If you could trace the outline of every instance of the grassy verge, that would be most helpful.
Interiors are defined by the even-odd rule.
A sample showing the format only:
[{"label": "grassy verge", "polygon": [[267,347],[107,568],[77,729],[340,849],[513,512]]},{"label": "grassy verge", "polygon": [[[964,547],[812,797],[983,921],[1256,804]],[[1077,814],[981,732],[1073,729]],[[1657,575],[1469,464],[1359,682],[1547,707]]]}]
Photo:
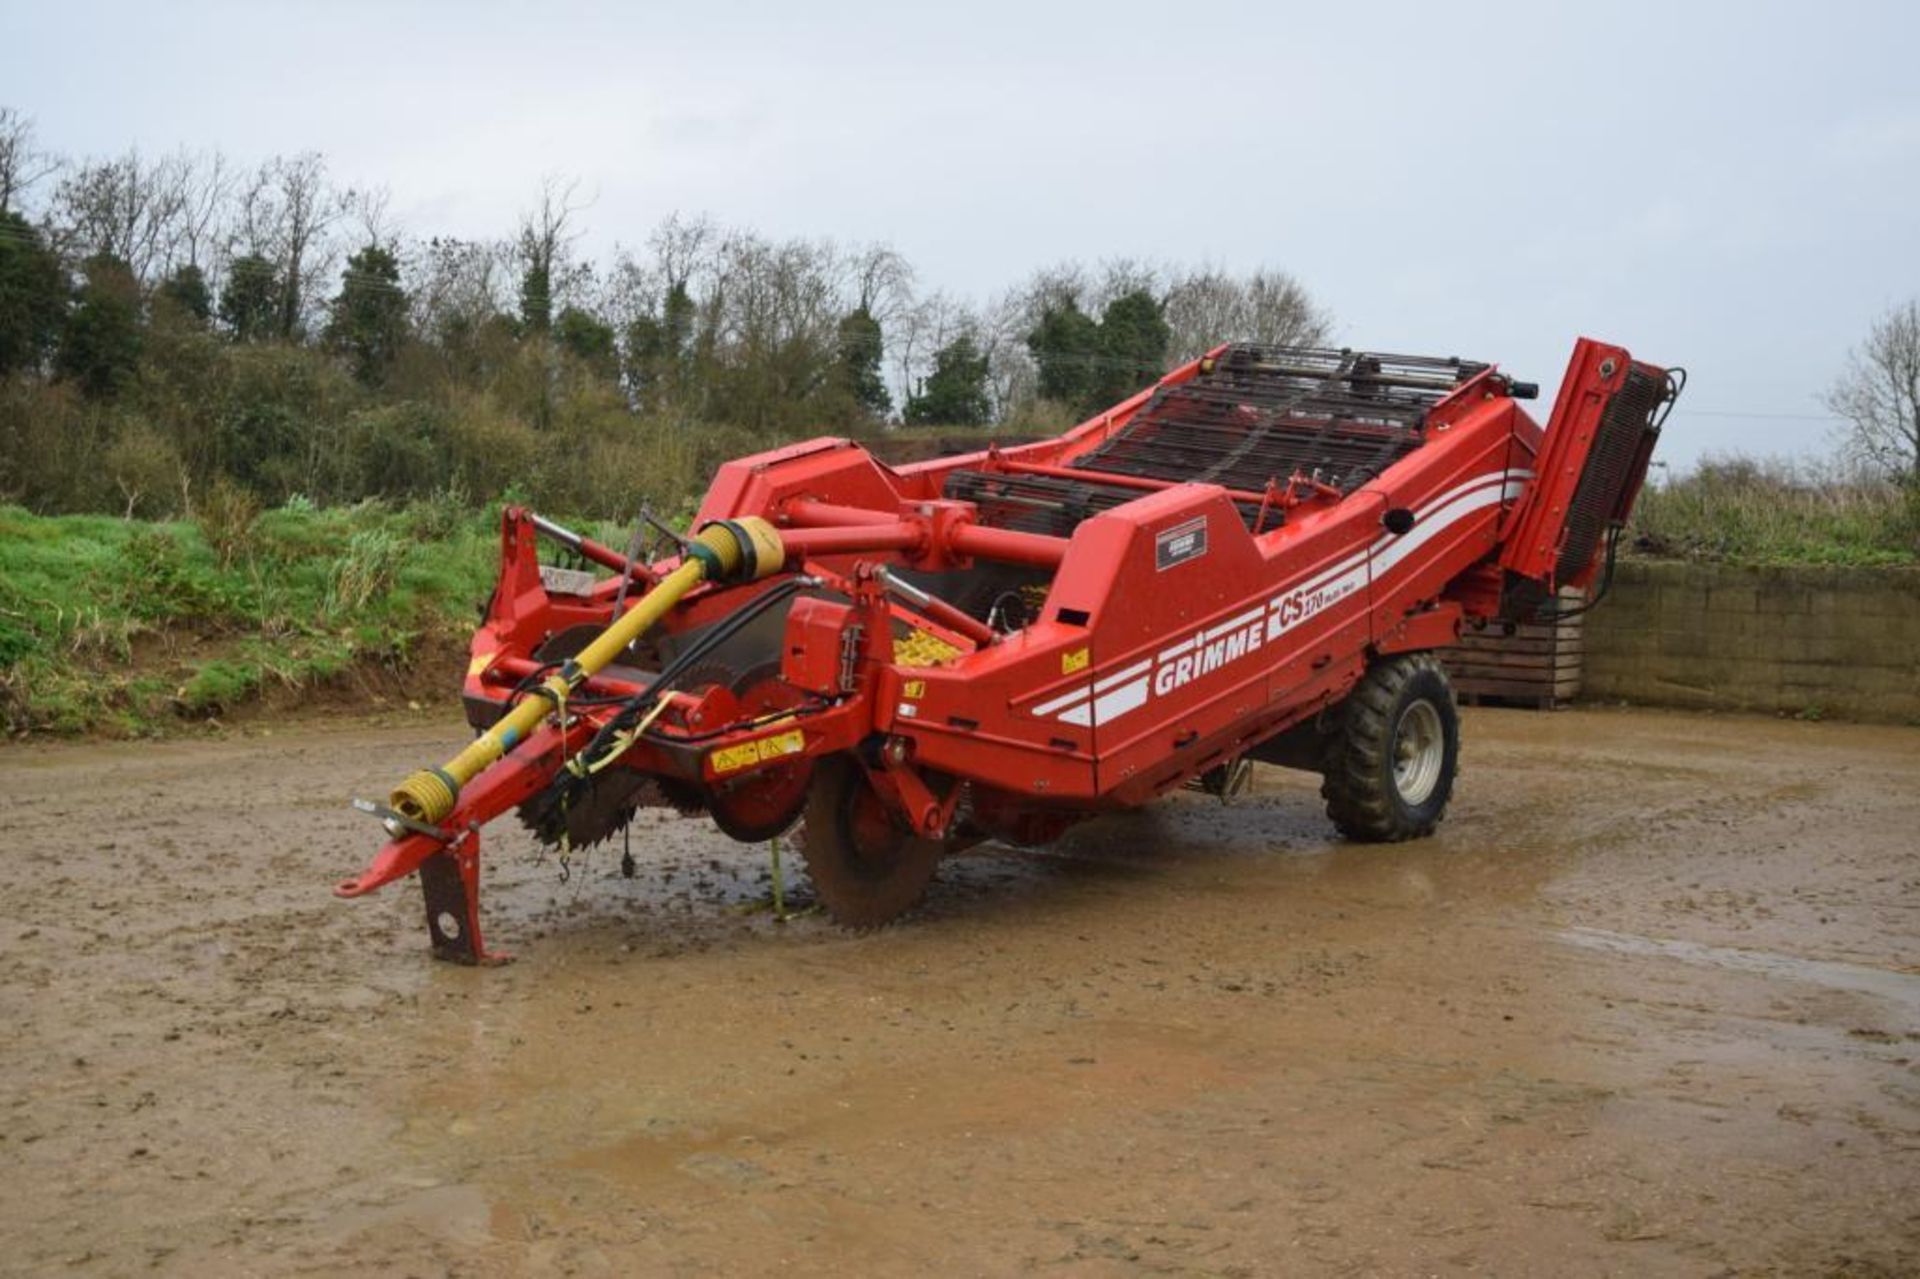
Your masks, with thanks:
[{"label": "grassy verge", "polygon": [[[461,654],[497,568],[497,510],[478,511],[453,499],[321,509],[298,503],[261,514],[244,493],[216,485],[198,505],[196,522],[147,523],[106,516],[36,516],[16,507],[0,507],[0,727],[7,732],[142,734],[344,684],[361,701],[371,673],[394,689],[426,654]],[[1631,529],[1633,554],[1756,564],[1908,565],[1920,563],[1920,490],[1735,459],[1715,462],[1642,494]],[[952,432],[901,433],[902,452],[931,456],[973,442]],[[451,692],[457,672],[436,667],[411,687]],[[612,544],[624,546],[629,530],[589,521],[580,527]]]},{"label": "grassy verge", "polygon": [[1690,475],[1644,490],[1637,504],[1630,531],[1631,552],[1648,557],[1708,560],[1760,565],[1884,566],[1920,564],[1920,486],[1904,486],[1783,463],[1738,459],[1710,460]]},{"label": "grassy verge", "polygon": [[0,719],[12,735],[32,732],[137,734],[219,714],[277,691],[313,689],[374,665],[398,672],[408,668],[425,645],[464,643],[492,581],[497,559],[497,524],[493,516],[430,501],[396,509],[376,504],[334,510],[290,509],[189,523],[145,523],[100,516],[38,517],[16,508],[0,508]]}]

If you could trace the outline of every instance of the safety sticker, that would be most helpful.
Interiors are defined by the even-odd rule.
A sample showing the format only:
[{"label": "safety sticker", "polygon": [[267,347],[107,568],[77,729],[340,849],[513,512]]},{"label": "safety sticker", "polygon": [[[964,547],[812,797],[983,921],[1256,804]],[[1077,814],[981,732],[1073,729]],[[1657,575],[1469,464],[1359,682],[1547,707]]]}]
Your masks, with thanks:
[{"label": "safety sticker", "polygon": [[784,756],[802,753],[805,747],[804,731],[796,729],[715,750],[708,755],[708,762],[711,773],[718,775],[736,771]]}]

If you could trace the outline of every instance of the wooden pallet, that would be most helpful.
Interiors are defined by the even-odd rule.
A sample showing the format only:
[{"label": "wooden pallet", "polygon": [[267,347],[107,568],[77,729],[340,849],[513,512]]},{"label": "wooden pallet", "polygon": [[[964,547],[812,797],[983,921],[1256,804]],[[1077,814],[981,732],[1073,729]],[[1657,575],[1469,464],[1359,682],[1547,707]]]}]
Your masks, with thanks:
[{"label": "wooden pallet", "polygon": [[[1582,618],[1572,617],[1557,622],[1518,624],[1509,635],[1501,624],[1491,624],[1483,631],[1466,630],[1458,646],[1440,652],[1461,702],[1467,705],[1515,705],[1549,710],[1571,701],[1580,692],[1582,665]],[[1572,609],[1583,602],[1577,592],[1562,591],[1559,607]]]}]

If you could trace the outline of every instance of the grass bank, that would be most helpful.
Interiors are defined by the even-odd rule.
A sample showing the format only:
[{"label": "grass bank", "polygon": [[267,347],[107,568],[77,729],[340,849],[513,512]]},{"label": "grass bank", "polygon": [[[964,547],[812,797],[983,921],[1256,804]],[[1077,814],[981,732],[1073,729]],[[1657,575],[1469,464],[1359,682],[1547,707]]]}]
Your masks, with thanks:
[{"label": "grass bank", "polygon": [[462,645],[491,586],[497,558],[497,518],[448,503],[424,502],[397,508],[374,503],[340,509],[213,509],[196,522],[147,523],[102,516],[39,517],[14,507],[0,507],[0,718],[8,732],[139,734],[217,716],[263,697],[313,690],[375,672],[404,675],[429,648]]},{"label": "grass bank", "polygon": [[[10,735],[43,733],[136,735],[215,718],[251,704],[297,701],[331,689],[361,703],[373,692],[453,693],[458,662],[497,567],[498,507],[480,510],[455,498],[317,509],[302,501],[262,513],[245,492],[217,484],[197,502],[194,521],[146,522],[99,515],[42,516],[0,505],[0,726]],[[1642,494],[1629,541],[1634,555],[1761,565],[1907,565],[1920,563],[1920,490],[1745,460],[1720,461]],[[884,449],[900,462],[984,444],[968,432],[895,432]],[[624,544],[628,531],[594,520],[577,525],[613,544]],[[692,513],[688,503],[663,515],[679,524]]]},{"label": "grass bank", "polygon": [[1726,458],[1709,460],[1689,475],[1649,487],[1639,496],[1630,531],[1629,552],[1645,557],[1723,562],[1758,566],[1819,565],[1862,567],[1920,564],[1920,487],[1849,475],[1832,468],[1800,466],[1782,462]]},{"label": "grass bank", "polygon": [[[220,717],[256,703],[294,703],[334,690],[349,701],[368,702],[370,692],[452,695],[465,646],[498,568],[498,504],[482,510],[456,497],[321,508],[299,499],[263,512],[252,493],[223,481],[197,497],[194,520],[145,521],[106,515],[37,515],[17,506],[0,506],[0,730],[13,737],[34,733],[144,735]],[[1009,433],[930,430],[890,432],[881,451],[901,462],[982,446]],[[660,516],[683,526],[694,512],[687,467],[666,467]],[[600,520],[566,521],[615,545],[624,545],[632,529]],[[633,467],[609,467],[610,481]]]}]

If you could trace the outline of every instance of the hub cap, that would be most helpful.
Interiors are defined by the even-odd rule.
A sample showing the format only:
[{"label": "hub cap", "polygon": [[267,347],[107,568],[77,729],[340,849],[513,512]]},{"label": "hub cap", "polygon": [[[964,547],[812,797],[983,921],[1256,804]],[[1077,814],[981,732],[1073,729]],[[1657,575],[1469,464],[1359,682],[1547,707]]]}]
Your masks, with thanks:
[{"label": "hub cap", "polygon": [[1394,734],[1394,780],[1396,789],[1404,802],[1416,807],[1426,802],[1433,792],[1440,778],[1445,755],[1445,736],[1439,712],[1430,701],[1418,700],[1407,706],[1401,715]]}]

